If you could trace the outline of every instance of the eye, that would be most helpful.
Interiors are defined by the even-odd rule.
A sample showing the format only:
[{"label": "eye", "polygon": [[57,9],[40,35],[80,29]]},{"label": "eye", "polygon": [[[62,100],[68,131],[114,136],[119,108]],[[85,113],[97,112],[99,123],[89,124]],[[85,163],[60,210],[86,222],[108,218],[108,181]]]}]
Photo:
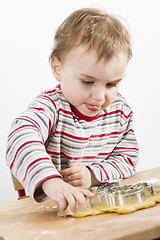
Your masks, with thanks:
[{"label": "eye", "polygon": [[82,83],[85,85],[93,85],[95,83],[93,81],[83,80],[82,79]]},{"label": "eye", "polygon": [[105,85],[109,88],[116,87],[117,85],[117,83],[108,83]]}]

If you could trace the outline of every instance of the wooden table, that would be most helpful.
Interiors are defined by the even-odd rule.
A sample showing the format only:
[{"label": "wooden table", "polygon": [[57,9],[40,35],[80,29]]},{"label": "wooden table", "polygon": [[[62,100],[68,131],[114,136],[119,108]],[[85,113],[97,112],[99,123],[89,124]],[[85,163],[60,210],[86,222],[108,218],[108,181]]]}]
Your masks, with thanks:
[{"label": "wooden table", "polygon": [[[54,240],[105,240],[143,240],[154,239],[160,237],[160,203],[153,207],[135,212],[130,214],[121,215],[116,213],[110,213],[82,218],[73,218],[69,217],[65,218],[56,216],[56,207],[51,208],[48,206],[52,206],[50,201],[48,200],[42,203],[37,203],[29,197],[25,199],[19,200],[5,204],[0,204],[0,236],[7,240]],[[123,180],[120,183],[121,185],[130,183],[134,183],[147,180],[153,183],[153,185],[156,189],[160,189],[160,168],[153,169],[136,173],[132,178]]]}]

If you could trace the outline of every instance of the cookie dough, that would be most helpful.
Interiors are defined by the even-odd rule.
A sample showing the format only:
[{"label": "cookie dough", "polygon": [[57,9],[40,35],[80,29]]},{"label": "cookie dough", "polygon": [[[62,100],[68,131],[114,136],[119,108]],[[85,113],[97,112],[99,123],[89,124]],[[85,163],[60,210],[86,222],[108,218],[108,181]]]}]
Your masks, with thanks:
[{"label": "cookie dough", "polygon": [[[75,217],[77,218],[96,215],[109,212],[115,212],[121,214],[128,214],[136,211],[140,209],[148,208],[153,206],[157,204],[156,203],[160,202],[160,191],[155,191],[154,195],[150,197],[146,200],[141,202],[142,203],[137,203],[127,204],[123,206],[121,206],[107,207],[103,205],[82,211],[71,214],[70,217]],[[59,213],[58,212],[58,216],[64,216]]]}]

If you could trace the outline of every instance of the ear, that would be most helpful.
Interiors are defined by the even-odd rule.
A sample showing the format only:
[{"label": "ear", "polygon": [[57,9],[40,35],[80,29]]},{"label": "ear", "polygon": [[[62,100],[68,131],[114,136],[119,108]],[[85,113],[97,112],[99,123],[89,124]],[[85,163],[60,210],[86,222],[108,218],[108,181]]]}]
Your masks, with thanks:
[{"label": "ear", "polygon": [[61,81],[61,71],[62,65],[60,61],[59,61],[57,57],[53,57],[51,61],[51,66],[52,72],[54,76],[57,81]]}]

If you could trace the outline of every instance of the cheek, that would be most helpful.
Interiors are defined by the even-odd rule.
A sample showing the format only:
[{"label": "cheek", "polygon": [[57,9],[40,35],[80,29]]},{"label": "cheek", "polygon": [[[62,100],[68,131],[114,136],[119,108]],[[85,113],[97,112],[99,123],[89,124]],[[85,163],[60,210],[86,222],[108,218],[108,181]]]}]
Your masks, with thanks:
[{"label": "cheek", "polygon": [[107,96],[107,100],[109,105],[114,102],[115,99],[117,95],[117,89],[112,89],[114,90],[111,90]]},{"label": "cheek", "polygon": [[68,102],[75,106],[77,106],[83,102],[83,97],[84,99],[83,92],[78,89],[77,87],[73,87],[73,84],[72,86],[68,87],[70,86],[66,86],[64,89],[62,85],[62,92],[64,96]]},{"label": "cheek", "polygon": [[117,95],[118,89],[116,88],[113,92],[112,97],[113,101],[114,101]]},{"label": "cheek", "polygon": [[85,94],[82,90],[81,92],[80,89],[76,89],[76,92],[75,89],[72,93],[72,99],[74,100],[75,104],[79,104],[83,103],[86,98]]}]

